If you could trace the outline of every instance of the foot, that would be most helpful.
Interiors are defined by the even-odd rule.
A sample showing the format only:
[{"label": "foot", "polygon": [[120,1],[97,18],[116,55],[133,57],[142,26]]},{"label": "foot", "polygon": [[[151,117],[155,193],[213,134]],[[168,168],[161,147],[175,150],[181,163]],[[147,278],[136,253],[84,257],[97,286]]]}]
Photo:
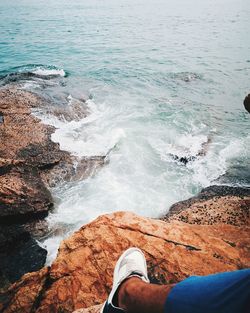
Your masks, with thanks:
[{"label": "foot", "polygon": [[130,248],[124,252],[120,257],[116,264],[114,272],[113,281],[113,286],[110,294],[107,300],[101,310],[101,313],[115,313],[124,312],[123,308],[118,307],[118,303],[114,300],[118,299],[117,292],[122,283],[127,280],[131,277],[137,277],[146,282],[150,282],[148,278],[147,273],[146,261],[143,253],[140,249],[136,248]]}]

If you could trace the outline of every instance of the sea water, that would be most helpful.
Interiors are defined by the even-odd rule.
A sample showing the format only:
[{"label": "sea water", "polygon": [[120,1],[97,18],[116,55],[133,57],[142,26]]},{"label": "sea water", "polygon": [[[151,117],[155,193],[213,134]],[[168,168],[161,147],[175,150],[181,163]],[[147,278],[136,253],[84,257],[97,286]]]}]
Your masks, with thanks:
[{"label": "sea water", "polygon": [[243,107],[243,99],[250,90],[250,19],[250,2],[246,0],[152,0],[14,0],[10,1],[0,0],[0,85],[18,82],[22,88],[40,93],[62,106],[66,106],[74,99],[85,99],[90,113],[84,120],[66,122],[46,114],[34,112],[46,123],[56,126],[52,139],[64,149],[79,157],[108,155],[108,162],[93,176],[81,181],[65,183],[52,189],[56,209],[48,217],[51,233],[40,241],[48,250],[48,264],[55,257],[59,243],[65,236],[101,214],[118,210],[131,211],[145,216],[158,217],[166,213],[172,204],[197,194],[201,189],[213,184],[250,186],[250,136],[249,131],[250,117]]}]

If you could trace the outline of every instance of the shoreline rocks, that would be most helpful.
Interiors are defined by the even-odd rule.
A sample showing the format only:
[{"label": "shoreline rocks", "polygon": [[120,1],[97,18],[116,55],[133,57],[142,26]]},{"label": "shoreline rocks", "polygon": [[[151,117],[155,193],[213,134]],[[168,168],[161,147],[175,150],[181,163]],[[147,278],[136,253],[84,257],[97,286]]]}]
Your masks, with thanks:
[{"label": "shoreline rocks", "polygon": [[[121,252],[131,246],[137,246],[143,250],[146,256],[150,280],[155,283],[164,284],[177,282],[191,275],[201,275],[250,267],[249,211],[250,205],[250,193],[248,188],[239,188],[224,186],[212,186],[203,190],[199,195],[188,200],[180,202],[172,206],[168,214],[160,220],[141,217],[128,212],[121,212],[100,216],[94,221],[82,227],[70,237],[62,242],[56,259],[50,267],[41,268],[44,264],[47,252],[37,244],[35,239],[47,231],[44,219],[53,207],[53,200],[48,188],[56,185],[65,180],[82,179],[94,173],[105,161],[105,157],[99,156],[78,160],[65,151],[60,150],[59,144],[52,142],[50,137],[55,128],[43,124],[31,113],[34,108],[46,108],[48,104],[40,97],[32,93],[14,87],[0,88],[0,283],[0,311],[5,313],[18,312],[70,312],[81,309],[79,312],[96,312],[109,293],[112,283],[113,268]],[[66,119],[85,117],[79,102],[63,117],[64,111],[57,108],[55,113]],[[8,288],[9,283],[16,281]]]},{"label": "shoreline rocks", "polygon": [[[0,89],[0,201],[0,288],[13,282],[27,272],[38,270],[44,265],[47,252],[36,243],[36,238],[46,233],[47,227],[44,219],[53,208],[53,200],[49,188],[65,181],[83,179],[94,173],[98,168],[104,164],[104,157],[96,157],[79,159],[70,155],[70,153],[61,150],[58,143],[52,142],[51,135],[56,128],[44,124],[31,113],[37,109],[46,111],[49,106],[48,101],[33,93],[18,88],[18,85],[12,85]],[[63,118],[63,111],[66,119],[75,118],[83,118],[87,114],[85,105],[81,108],[79,101],[66,108],[60,108],[60,112],[55,108],[56,114]],[[16,260],[16,267],[11,264]],[[54,106],[50,105],[51,111]]]}]

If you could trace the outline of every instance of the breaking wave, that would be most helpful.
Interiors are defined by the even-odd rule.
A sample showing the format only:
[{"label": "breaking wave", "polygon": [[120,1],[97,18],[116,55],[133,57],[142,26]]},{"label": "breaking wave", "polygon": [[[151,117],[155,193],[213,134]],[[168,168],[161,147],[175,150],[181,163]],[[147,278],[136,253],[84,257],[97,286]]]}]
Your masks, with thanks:
[{"label": "breaking wave", "polygon": [[69,75],[62,69],[58,68],[54,66],[34,65],[26,65],[24,66],[16,67],[9,70],[8,72],[4,71],[0,72],[0,85],[6,85],[12,83],[22,83],[24,82],[28,84],[28,83],[35,82],[40,79],[44,80],[48,80],[59,77],[65,77]]}]

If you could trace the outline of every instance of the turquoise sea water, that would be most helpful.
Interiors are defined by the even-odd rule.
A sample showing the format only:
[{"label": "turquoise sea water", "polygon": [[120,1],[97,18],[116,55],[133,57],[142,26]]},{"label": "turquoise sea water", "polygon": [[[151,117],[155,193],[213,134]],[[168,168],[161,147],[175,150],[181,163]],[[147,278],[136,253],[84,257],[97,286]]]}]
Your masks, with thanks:
[{"label": "turquoise sea water", "polygon": [[[53,137],[65,149],[76,155],[82,156],[105,155],[110,151],[108,164],[93,177],[81,182],[65,184],[54,189],[53,194],[56,200],[56,210],[49,217],[50,227],[64,229],[60,235],[51,235],[44,243],[49,248],[49,260],[53,258],[59,241],[68,233],[102,213],[118,210],[130,210],[146,216],[157,217],[166,212],[171,204],[194,195],[202,188],[213,184],[250,185],[250,137],[249,130],[250,116],[244,110],[242,103],[244,98],[250,91],[250,2],[246,0],[120,0],[74,0],[70,1],[54,0],[14,0],[10,2],[0,0],[0,85],[14,80],[19,82],[23,88],[45,94],[61,105],[65,105],[74,98],[86,97],[91,114],[83,121],[62,122],[44,114],[40,118],[58,128]],[[186,165],[178,161],[175,156],[192,159]],[[204,147],[206,152],[193,159]],[[23,75],[32,72],[39,76]]]}]

